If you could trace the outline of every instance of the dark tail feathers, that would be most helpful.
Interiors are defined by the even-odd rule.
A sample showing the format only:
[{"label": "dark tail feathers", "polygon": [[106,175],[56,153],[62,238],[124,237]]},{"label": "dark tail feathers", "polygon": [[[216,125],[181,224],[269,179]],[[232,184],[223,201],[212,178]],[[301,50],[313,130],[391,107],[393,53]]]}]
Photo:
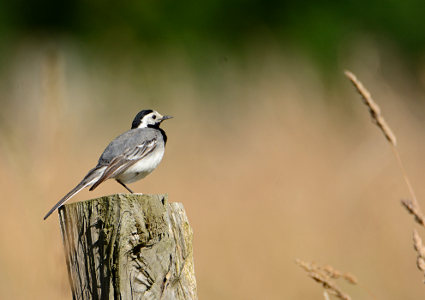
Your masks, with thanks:
[{"label": "dark tail feathers", "polygon": [[68,193],[58,202],[54,205],[52,209],[45,215],[44,220],[45,220],[57,209],[81,190],[89,185],[93,183],[100,178],[102,174],[105,167],[103,166],[101,167],[97,167],[89,171],[88,173],[82,181]]}]

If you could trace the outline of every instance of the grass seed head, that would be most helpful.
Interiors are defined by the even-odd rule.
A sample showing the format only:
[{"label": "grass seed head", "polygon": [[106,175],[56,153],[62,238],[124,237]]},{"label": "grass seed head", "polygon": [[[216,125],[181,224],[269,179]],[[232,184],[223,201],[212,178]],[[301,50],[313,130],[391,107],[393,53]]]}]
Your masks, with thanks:
[{"label": "grass seed head", "polygon": [[358,92],[361,96],[363,101],[367,106],[369,110],[371,116],[374,123],[379,127],[386,138],[394,147],[397,143],[396,137],[387,123],[383,117],[381,113],[380,107],[378,105],[372,98],[370,93],[357,78],[354,74],[349,71],[345,71],[345,74],[355,87]]}]

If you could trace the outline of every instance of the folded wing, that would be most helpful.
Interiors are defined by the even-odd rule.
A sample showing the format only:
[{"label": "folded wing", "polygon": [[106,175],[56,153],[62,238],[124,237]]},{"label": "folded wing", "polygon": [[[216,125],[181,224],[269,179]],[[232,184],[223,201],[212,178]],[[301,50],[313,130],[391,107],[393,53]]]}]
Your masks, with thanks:
[{"label": "folded wing", "polygon": [[125,151],[120,155],[116,156],[107,166],[101,177],[93,184],[89,190],[92,191],[99,185],[106,180],[110,178],[114,178],[120,174],[124,172],[130,167],[136,163],[141,160],[154,151],[157,146],[157,139],[153,138],[142,143],[134,147],[130,148]]}]

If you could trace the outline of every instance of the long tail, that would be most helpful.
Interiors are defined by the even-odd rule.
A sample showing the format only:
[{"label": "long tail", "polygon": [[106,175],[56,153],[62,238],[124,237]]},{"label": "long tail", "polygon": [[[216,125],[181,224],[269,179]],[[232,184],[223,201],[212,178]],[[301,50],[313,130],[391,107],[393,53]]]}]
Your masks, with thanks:
[{"label": "long tail", "polygon": [[57,209],[61,206],[67,201],[84,188],[92,184],[98,180],[102,175],[106,167],[102,166],[103,167],[96,167],[88,172],[88,173],[81,182],[62,198],[59,202],[55,204],[51,210],[45,215],[44,220],[45,220]]}]

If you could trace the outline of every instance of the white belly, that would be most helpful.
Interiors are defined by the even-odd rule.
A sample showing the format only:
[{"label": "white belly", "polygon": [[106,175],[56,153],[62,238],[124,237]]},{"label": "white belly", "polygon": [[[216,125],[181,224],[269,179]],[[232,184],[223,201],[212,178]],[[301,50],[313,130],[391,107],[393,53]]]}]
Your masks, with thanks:
[{"label": "white belly", "polygon": [[116,177],[118,179],[124,183],[131,183],[141,179],[145,177],[149,174],[158,166],[162,159],[164,154],[164,149],[158,149],[133,165],[124,172]]}]

